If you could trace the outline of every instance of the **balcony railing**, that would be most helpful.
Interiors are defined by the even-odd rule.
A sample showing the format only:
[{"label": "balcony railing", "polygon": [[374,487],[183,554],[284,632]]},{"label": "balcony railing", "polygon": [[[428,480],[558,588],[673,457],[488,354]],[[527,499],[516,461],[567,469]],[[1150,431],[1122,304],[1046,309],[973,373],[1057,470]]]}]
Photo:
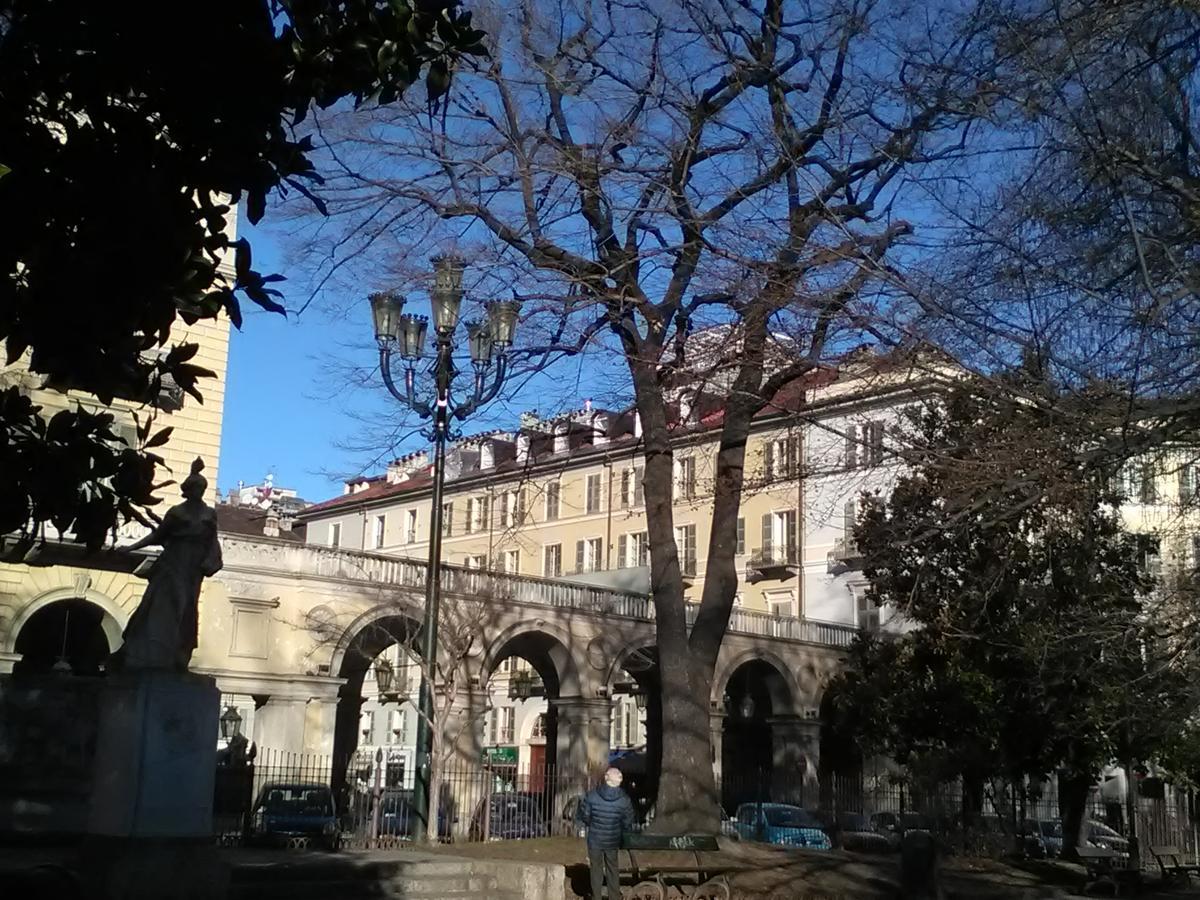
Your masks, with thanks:
[{"label": "balcony railing", "polygon": [[[224,535],[221,539],[226,570],[280,570],[290,574],[391,586],[423,592],[425,584],[426,563],[387,555]],[[654,609],[650,598],[643,594],[562,581],[492,572],[442,564],[442,591],[452,594],[539,606],[572,609],[587,613],[653,621]],[[736,608],[730,617],[729,632],[809,642],[834,647],[848,647],[857,631],[853,626],[782,616]],[[693,624],[699,604],[687,604],[687,622]]]},{"label": "balcony railing", "polygon": [[829,559],[844,563],[849,563],[859,561],[864,557],[856,541],[852,538],[843,537],[835,540],[833,547],[829,554]]}]

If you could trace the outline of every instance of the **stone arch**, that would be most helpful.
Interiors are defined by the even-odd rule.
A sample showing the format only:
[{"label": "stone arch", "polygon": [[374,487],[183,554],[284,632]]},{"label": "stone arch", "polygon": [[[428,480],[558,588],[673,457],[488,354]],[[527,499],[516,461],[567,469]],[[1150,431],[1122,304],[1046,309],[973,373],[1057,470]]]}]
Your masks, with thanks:
[{"label": "stone arch", "polygon": [[589,687],[594,698],[597,686],[572,651],[574,642],[569,632],[556,624],[540,619],[519,621],[505,628],[489,641],[479,661],[477,675],[481,685],[486,684],[497,667],[506,658],[516,655],[527,660],[542,679],[549,696],[552,689],[555,696],[587,696]]},{"label": "stone arch", "polygon": [[715,709],[722,709],[729,682],[739,670],[750,663],[761,663],[773,670],[775,677],[767,679],[766,687],[770,697],[773,715],[793,715],[800,714],[801,699],[806,695],[796,677],[794,669],[786,664],[773,650],[750,648],[719,660],[714,674],[711,699]]},{"label": "stone arch", "polygon": [[[329,672],[338,677],[346,677],[340,673],[347,667],[348,658],[370,652],[373,647],[376,651],[367,659],[372,658],[395,641],[386,639],[390,636],[396,638],[403,635],[414,641],[421,625],[422,607],[418,604],[403,604],[392,601],[375,605],[363,611],[347,626],[340,628],[330,656]],[[403,622],[403,629],[398,632],[394,623]]]},{"label": "stone arch", "polygon": [[66,586],[43,592],[22,607],[11,623],[0,649],[8,653],[13,653],[21,630],[37,612],[57,602],[68,600],[82,600],[100,609],[103,614],[101,625],[111,651],[119,648],[123,641],[122,633],[129,616],[118,604],[106,595],[88,587],[84,588]]}]

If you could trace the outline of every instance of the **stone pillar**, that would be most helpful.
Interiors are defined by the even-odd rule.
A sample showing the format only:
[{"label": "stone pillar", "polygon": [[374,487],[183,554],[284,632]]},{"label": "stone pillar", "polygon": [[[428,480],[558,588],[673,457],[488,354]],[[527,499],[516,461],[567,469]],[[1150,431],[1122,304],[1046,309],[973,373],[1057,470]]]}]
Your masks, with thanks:
[{"label": "stone pillar", "polygon": [[[494,789],[493,778],[484,763],[483,731],[487,710],[488,697],[482,689],[468,688],[454,691],[449,712],[441,723],[438,745],[435,749],[440,767],[439,805],[445,809],[443,830],[448,827],[456,837],[466,837],[483,799]],[[435,717],[441,717],[447,701],[447,688],[443,685],[436,687],[434,697]]]},{"label": "stone pillar", "polygon": [[576,776],[590,780],[598,779],[608,763],[611,728],[612,705],[610,698],[588,698],[577,696],[549,699],[557,713],[556,758],[559,771],[564,776]]},{"label": "stone pillar", "polygon": [[332,697],[312,697],[305,704],[304,723],[303,750],[307,753],[329,756],[333,754],[337,707],[336,695]]},{"label": "stone pillar", "polygon": [[723,712],[710,712],[710,740],[712,748],[712,761],[715,781],[718,791],[718,802],[725,803],[725,793],[723,785],[723,739],[725,716]]},{"label": "stone pillar", "polygon": [[11,674],[15,666],[22,658],[22,654],[4,652],[0,652],[0,675]]},{"label": "stone pillar", "polygon": [[269,750],[280,752],[298,753],[305,749],[305,735],[307,720],[307,701],[298,697],[256,696],[256,708],[252,739],[260,751]]},{"label": "stone pillar", "polygon": [[820,731],[820,720],[806,719],[793,715],[769,717],[768,723],[771,727],[772,751],[772,787],[771,796],[774,801],[814,806],[818,804],[818,782]]}]

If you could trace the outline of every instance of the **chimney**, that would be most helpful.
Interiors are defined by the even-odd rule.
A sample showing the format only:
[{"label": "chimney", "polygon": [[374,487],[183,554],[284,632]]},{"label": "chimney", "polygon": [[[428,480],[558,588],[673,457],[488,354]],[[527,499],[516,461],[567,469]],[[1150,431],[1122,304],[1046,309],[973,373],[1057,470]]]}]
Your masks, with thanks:
[{"label": "chimney", "polygon": [[273,507],[267,510],[263,531],[264,536],[271,537],[278,537],[280,530],[280,517],[278,511]]},{"label": "chimney", "polygon": [[521,432],[517,437],[517,441],[516,460],[519,465],[523,465],[528,461],[531,443],[531,436],[527,433]]},{"label": "chimney", "polygon": [[553,451],[555,454],[567,452],[570,448],[569,435],[569,430],[570,426],[569,422],[563,422],[555,425]]},{"label": "chimney", "polygon": [[386,471],[386,483],[391,484],[395,484],[404,480],[405,476],[403,465],[403,460],[398,458],[388,463]]},{"label": "chimney", "polygon": [[679,405],[679,418],[680,424],[689,424],[692,422],[694,407],[694,398],[685,392],[680,394]]},{"label": "chimney", "polygon": [[492,439],[486,438],[480,443],[480,456],[479,467],[481,470],[492,469],[495,465],[495,445]]},{"label": "chimney", "polygon": [[634,429],[633,433],[635,438],[640,438],[642,435],[642,425],[640,417],[640,413],[635,412],[634,421]]},{"label": "chimney", "polygon": [[279,532],[292,532],[294,521],[294,517],[288,513],[284,513],[279,516],[278,526]]}]

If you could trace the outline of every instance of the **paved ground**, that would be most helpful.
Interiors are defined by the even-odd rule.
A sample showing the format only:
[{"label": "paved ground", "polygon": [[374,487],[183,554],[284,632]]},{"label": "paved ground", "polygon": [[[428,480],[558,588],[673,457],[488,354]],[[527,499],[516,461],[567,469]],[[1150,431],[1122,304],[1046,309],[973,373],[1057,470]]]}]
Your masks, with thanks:
[{"label": "paved ground", "polygon": [[[761,845],[729,841],[719,855],[706,854],[706,861],[721,861],[738,869],[729,875],[735,897],[768,900],[852,900],[895,897],[899,857],[863,855],[837,852],[785,851]],[[352,867],[362,870],[397,859],[439,861],[459,857],[566,866],[569,896],[583,897],[586,892],[586,852],[582,841],[570,838],[550,838],[541,840],[444,846],[429,850],[357,851],[328,854],[303,851],[232,849],[222,853],[233,867],[249,870],[295,866],[299,869]],[[944,861],[943,871],[947,900],[986,900],[1008,898],[1059,900],[1081,896],[1082,870],[1077,866],[1053,862],[1007,864],[993,860],[950,858]],[[36,866],[68,863],[75,855],[71,849],[29,846],[0,848],[0,884],[12,884],[10,873]],[[1140,900],[1200,900],[1200,882],[1170,890],[1162,889],[1151,876]]]}]

